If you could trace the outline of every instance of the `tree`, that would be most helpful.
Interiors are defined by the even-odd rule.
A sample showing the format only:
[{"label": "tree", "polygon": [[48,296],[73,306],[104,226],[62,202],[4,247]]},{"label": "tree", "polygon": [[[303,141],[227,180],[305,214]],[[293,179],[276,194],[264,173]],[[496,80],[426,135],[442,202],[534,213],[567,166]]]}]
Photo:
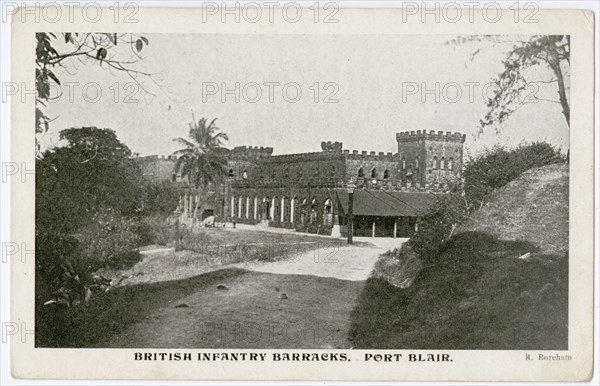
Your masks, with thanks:
[{"label": "tree", "polygon": [[93,274],[100,267],[119,263],[137,256],[137,236],[134,231],[134,221],[131,217],[139,213],[142,194],[142,174],[132,157],[130,149],[118,140],[113,130],[91,127],[65,129],[60,132],[60,139],[67,142],[64,146],[45,151],[36,161],[36,200],[35,205],[36,259],[36,306],[43,304],[50,298],[72,305],[83,300],[88,301],[95,281]]},{"label": "tree", "polygon": [[51,85],[60,86],[61,82],[54,70],[57,66],[69,70],[73,70],[77,64],[97,64],[102,67],[126,74],[144,91],[154,96],[154,93],[141,81],[148,78],[153,86],[162,87],[157,80],[158,74],[150,73],[142,70],[138,65],[144,58],[140,55],[143,48],[149,44],[149,40],[144,36],[133,34],[101,33],[71,33],[67,32],[59,35],[52,33],[36,33],[36,127],[36,133],[44,133],[48,131],[51,120],[43,111],[47,101],[60,96],[51,96]]},{"label": "tree", "polygon": [[[181,173],[182,178],[187,178],[191,185],[198,189],[207,185],[218,181],[227,174],[227,160],[225,156],[226,150],[223,146],[225,141],[228,141],[228,136],[215,125],[216,117],[208,125],[206,118],[201,118],[197,123],[194,116],[192,121],[189,125],[189,140],[181,137],[173,139],[185,147],[173,153],[178,156],[174,171]],[[200,200],[198,200],[194,211],[194,219],[200,204]]]},{"label": "tree", "polygon": [[118,140],[113,130],[91,127],[65,129],[60,132],[60,139],[68,142],[66,146],[45,151],[36,162],[36,226],[42,229],[51,230],[55,233],[70,233],[88,221],[100,208],[112,208],[124,215],[133,215],[139,210],[142,179],[140,170],[134,160],[130,158],[131,152],[129,148]]},{"label": "tree", "polygon": [[[518,109],[528,102],[522,94],[534,92],[531,96],[534,100],[560,104],[567,126],[570,126],[570,110],[568,92],[568,78],[570,67],[570,35],[536,35],[524,40],[514,42],[509,38],[497,36],[477,36],[461,37],[461,36],[446,43],[457,46],[469,42],[479,42],[488,41],[494,45],[508,43],[513,45],[503,61],[504,69],[493,81],[495,85],[494,96],[487,101],[487,112],[478,124],[480,133],[487,126],[501,125],[506,120]],[[543,99],[534,94],[538,85],[556,83],[557,100]],[[532,80],[526,78],[525,73],[527,69],[544,69],[550,69],[549,73],[554,75],[554,79]],[[471,62],[479,52],[479,48],[471,55]],[[537,75],[542,72],[536,70]]]}]

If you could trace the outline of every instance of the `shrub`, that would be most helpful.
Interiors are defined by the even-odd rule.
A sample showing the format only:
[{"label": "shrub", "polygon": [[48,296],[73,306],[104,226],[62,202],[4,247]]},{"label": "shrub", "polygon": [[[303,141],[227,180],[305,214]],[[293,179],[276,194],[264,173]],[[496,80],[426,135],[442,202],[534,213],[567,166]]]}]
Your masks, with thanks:
[{"label": "shrub", "polygon": [[204,247],[209,243],[210,239],[208,235],[199,229],[195,229],[180,222],[178,218],[174,217],[154,216],[148,216],[141,218],[136,230],[142,245],[155,244],[174,247],[176,251],[183,250],[187,250],[201,252]]},{"label": "shrub", "polygon": [[141,214],[146,216],[160,214],[158,215],[167,216],[173,214],[177,207],[179,200],[179,195],[178,188],[172,183],[168,181],[164,181],[160,183],[155,183],[147,182],[144,184],[142,198],[141,200],[142,206]]},{"label": "shrub", "polygon": [[450,195],[437,201],[429,211],[418,219],[417,226],[417,230],[412,237],[407,243],[420,257],[424,262],[429,263],[435,262],[440,254],[439,252],[443,244],[450,238],[456,227],[465,217],[465,211],[464,206],[456,196]]},{"label": "shrub", "polygon": [[134,220],[122,216],[112,209],[102,209],[92,217],[91,222],[80,231],[75,237],[80,241],[80,252],[75,264],[93,272],[105,266],[109,266],[115,268],[121,268],[125,266],[130,262],[131,258],[137,256],[136,248],[139,246],[139,237],[134,231],[136,224]]},{"label": "shrub", "polygon": [[138,261],[139,255],[137,248],[139,243],[138,237],[133,231],[133,220],[120,216],[115,210],[103,209],[91,217],[90,221],[77,235],[64,235],[40,230],[36,236],[36,300],[39,305],[47,303],[57,303],[70,306],[88,302],[94,290],[105,284],[102,278],[93,273],[106,266],[117,268],[126,267]]},{"label": "shrub", "polygon": [[566,161],[566,157],[549,144],[542,142],[537,142],[529,144],[523,144],[514,149],[509,150],[501,146],[496,146],[491,149],[487,149],[476,157],[468,157],[463,171],[465,199],[470,210],[479,209],[486,201],[489,195],[495,190],[514,180],[522,173],[529,169]]}]

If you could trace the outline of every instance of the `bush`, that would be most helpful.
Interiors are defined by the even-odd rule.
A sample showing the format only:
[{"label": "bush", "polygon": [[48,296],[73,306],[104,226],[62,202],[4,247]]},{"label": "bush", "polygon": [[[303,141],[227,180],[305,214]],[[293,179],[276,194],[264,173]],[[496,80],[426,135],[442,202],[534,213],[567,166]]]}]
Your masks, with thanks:
[{"label": "bush", "polygon": [[77,235],[66,235],[40,230],[36,236],[36,300],[39,306],[46,303],[57,303],[70,306],[88,302],[93,291],[106,284],[102,278],[93,273],[104,267],[123,268],[131,265],[139,260],[139,254],[137,250],[139,238],[133,231],[134,221],[121,216],[114,210],[104,209],[91,217],[90,222]]},{"label": "bush", "polygon": [[470,157],[466,160],[463,173],[465,198],[470,210],[479,209],[486,201],[489,195],[495,190],[514,180],[521,174],[529,169],[566,161],[566,157],[549,144],[542,142],[537,142],[529,144],[523,144],[512,150],[499,146],[487,150],[475,157]]},{"label": "bush", "polygon": [[435,262],[440,254],[440,250],[443,245],[451,236],[458,223],[464,220],[466,214],[464,206],[457,197],[451,195],[437,201],[427,213],[418,219],[417,224],[417,230],[407,243],[420,257],[424,262],[429,263]]},{"label": "bush", "polygon": [[172,183],[168,181],[163,181],[159,183],[146,182],[143,188],[143,192],[141,200],[142,206],[141,214],[146,216],[149,215],[157,215],[167,216],[172,214],[176,209],[179,202],[179,195],[178,188]]},{"label": "bush", "polygon": [[119,215],[116,211],[109,209],[102,209],[92,217],[90,224],[82,229],[82,231],[75,236],[80,242],[80,252],[76,262],[74,263],[89,271],[93,272],[103,267],[107,266],[115,268],[122,268],[130,264],[131,258],[137,256],[137,251],[136,249],[139,245],[139,237],[134,231],[136,224],[134,220]]},{"label": "bush", "polygon": [[142,245],[154,244],[174,247],[177,251],[181,250],[200,251],[208,244],[210,240],[208,235],[197,229],[193,229],[180,222],[178,218],[173,217],[155,216],[142,217],[136,228],[136,232]]}]

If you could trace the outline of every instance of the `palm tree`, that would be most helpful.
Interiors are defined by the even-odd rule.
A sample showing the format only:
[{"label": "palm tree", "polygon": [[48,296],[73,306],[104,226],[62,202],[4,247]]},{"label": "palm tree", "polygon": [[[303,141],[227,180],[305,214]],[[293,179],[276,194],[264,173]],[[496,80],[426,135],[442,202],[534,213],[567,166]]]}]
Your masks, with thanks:
[{"label": "palm tree", "polygon": [[[205,186],[210,183],[218,181],[227,174],[227,160],[225,156],[227,151],[223,146],[224,142],[229,140],[227,134],[219,131],[219,128],[215,125],[216,117],[207,126],[207,118],[201,118],[197,123],[193,115],[193,120],[189,125],[189,140],[181,137],[173,139],[185,147],[174,152],[178,157],[175,167],[175,172],[180,172],[182,177],[187,177],[191,185],[198,189]],[[200,200],[198,200],[192,217],[196,218],[196,213],[200,204]]]}]

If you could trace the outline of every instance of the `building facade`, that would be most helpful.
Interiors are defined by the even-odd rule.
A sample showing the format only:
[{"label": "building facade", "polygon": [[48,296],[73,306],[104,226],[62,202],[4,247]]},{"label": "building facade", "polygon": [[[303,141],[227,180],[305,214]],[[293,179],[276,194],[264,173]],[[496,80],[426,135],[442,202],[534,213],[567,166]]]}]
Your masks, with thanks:
[{"label": "building facade", "polygon": [[[414,230],[417,218],[424,213],[443,195],[447,195],[452,185],[461,182],[464,135],[458,132],[411,131],[396,134],[398,153],[391,153],[344,150],[341,142],[322,142],[320,152],[278,155],[273,155],[273,147],[236,147],[228,152],[228,175],[225,183],[213,186],[209,198],[200,197],[183,181],[174,169],[176,157],[146,157],[140,161],[146,176],[182,184],[180,211],[185,218],[195,215],[202,218],[214,215],[217,222],[233,222],[293,229],[302,232],[340,236],[346,235],[350,196],[348,188],[352,189],[353,225],[354,234],[358,236],[393,237],[409,237]],[[203,203],[200,211],[193,211],[199,199]]]}]

